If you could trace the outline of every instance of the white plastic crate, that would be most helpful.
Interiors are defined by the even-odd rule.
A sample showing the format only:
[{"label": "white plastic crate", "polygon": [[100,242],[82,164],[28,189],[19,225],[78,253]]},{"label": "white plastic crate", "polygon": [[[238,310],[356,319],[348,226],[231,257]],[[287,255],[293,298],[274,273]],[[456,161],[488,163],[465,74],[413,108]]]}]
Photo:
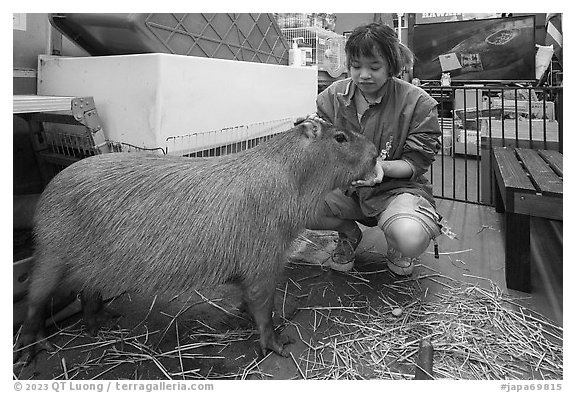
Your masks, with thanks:
[{"label": "white plastic crate", "polygon": [[[186,136],[207,133],[224,129],[270,122],[279,126],[268,130],[271,134],[286,130],[286,119],[294,119],[316,111],[317,71],[309,68],[298,68],[278,65],[167,54],[129,55],[93,57],[66,57],[40,56],[38,71],[38,95],[93,96],[107,139],[112,141],[149,149],[162,148],[170,154],[181,155],[200,150],[204,147],[191,144],[194,139]],[[217,142],[225,144],[234,142],[226,139]],[[177,138],[181,142],[187,139],[189,143],[174,143]]]}]

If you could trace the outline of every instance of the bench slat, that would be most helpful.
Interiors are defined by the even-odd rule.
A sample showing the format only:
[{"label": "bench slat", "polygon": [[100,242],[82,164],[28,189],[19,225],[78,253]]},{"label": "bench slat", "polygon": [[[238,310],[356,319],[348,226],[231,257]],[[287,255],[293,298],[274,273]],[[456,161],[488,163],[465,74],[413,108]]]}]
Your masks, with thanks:
[{"label": "bench slat", "polygon": [[536,189],[544,195],[557,196],[562,196],[563,189],[562,180],[541,157],[536,150],[518,148],[516,151],[520,160],[522,161],[526,169],[532,178]]},{"label": "bench slat", "polygon": [[538,150],[538,152],[543,159],[549,164],[558,176],[563,177],[563,156],[561,152],[550,150]]},{"label": "bench slat", "polygon": [[501,174],[504,185],[506,189],[522,190],[535,193],[536,190],[517,159],[513,149],[511,149],[504,147],[494,147],[493,151],[495,159],[495,163],[498,167],[499,173]]}]

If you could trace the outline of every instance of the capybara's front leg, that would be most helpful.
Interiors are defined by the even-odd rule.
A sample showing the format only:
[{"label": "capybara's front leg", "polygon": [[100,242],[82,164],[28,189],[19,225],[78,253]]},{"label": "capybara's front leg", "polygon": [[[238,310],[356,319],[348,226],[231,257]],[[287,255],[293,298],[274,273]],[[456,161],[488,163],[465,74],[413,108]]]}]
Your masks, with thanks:
[{"label": "capybara's front leg", "polygon": [[260,336],[260,346],[264,357],[270,350],[284,357],[290,356],[289,351],[283,347],[293,341],[289,336],[276,334],[273,327],[272,316],[272,312],[274,304],[275,285],[265,281],[274,281],[267,279],[260,282],[244,283],[244,298],[249,310],[253,317],[258,328]]},{"label": "capybara's front leg", "polygon": [[82,308],[87,331],[89,335],[95,337],[100,329],[109,319],[119,317],[119,314],[105,308],[105,304],[99,291],[88,291],[84,290],[81,295]]}]

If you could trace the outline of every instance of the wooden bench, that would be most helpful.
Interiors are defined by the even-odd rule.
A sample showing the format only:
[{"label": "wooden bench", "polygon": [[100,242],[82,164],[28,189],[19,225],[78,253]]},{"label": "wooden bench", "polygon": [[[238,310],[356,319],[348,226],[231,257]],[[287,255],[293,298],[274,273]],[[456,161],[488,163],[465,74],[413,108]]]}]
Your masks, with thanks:
[{"label": "wooden bench", "polygon": [[563,176],[562,153],[549,150],[537,150],[521,148],[495,147],[491,150],[493,155],[494,197],[497,212],[505,213],[505,259],[506,283],[509,288],[526,292],[531,292],[530,235],[530,217],[540,217],[556,220],[563,220]]}]

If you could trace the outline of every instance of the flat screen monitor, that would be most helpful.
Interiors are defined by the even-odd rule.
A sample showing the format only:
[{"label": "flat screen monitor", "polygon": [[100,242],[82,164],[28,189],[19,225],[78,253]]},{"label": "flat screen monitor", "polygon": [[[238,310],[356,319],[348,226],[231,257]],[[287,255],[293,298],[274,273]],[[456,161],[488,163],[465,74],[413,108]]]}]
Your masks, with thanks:
[{"label": "flat screen monitor", "polygon": [[415,56],[414,77],[424,80],[440,80],[442,72],[449,72],[453,81],[535,81],[535,28],[534,15],[526,16],[421,24],[414,26],[413,49]]}]

